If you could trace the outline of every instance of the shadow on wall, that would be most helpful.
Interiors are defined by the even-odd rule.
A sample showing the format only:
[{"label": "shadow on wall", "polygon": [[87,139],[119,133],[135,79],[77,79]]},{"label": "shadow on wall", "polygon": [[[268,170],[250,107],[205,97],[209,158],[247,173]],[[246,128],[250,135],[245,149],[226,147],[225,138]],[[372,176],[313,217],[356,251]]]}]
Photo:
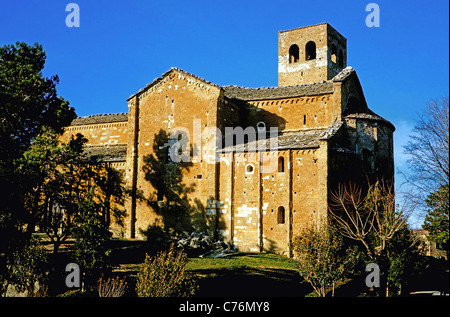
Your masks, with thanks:
[{"label": "shadow on wall", "polygon": [[167,132],[161,129],[158,134],[155,134],[153,145],[153,153],[144,157],[144,162],[143,171],[145,174],[145,180],[149,182],[154,189],[153,193],[143,199],[155,212],[161,218],[161,223],[151,224],[148,229],[155,233],[163,234],[153,227],[156,225],[163,228],[164,233],[168,235],[167,239],[185,232],[199,231],[218,239],[221,231],[225,228],[225,223],[220,217],[220,206],[213,196],[208,199],[206,207],[199,199],[190,197],[195,190],[195,184],[185,184],[183,181],[183,175],[187,173],[194,163],[188,162],[183,162],[175,163],[171,160],[170,145],[178,140],[170,140]]}]

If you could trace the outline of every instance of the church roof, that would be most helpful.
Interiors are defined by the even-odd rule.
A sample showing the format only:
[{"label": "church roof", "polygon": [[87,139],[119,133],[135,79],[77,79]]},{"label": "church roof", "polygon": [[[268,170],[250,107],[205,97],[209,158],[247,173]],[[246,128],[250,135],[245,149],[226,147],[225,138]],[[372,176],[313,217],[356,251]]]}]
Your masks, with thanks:
[{"label": "church roof", "polygon": [[333,82],[343,81],[355,71],[352,67],[347,67],[334,77],[333,79],[316,83],[303,84],[278,87],[269,87],[251,88],[229,85],[221,86],[210,82],[202,78],[185,71],[179,68],[173,67],[159,77],[155,79],[145,87],[141,89],[135,94],[131,95],[127,100],[129,100],[133,97],[141,94],[159,83],[172,72],[178,72],[190,76],[203,83],[223,90],[226,97],[230,99],[237,99],[245,101],[258,100],[266,100],[284,98],[318,95],[325,94],[333,92]]},{"label": "church roof", "polygon": [[119,113],[117,114],[107,114],[91,115],[83,117],[78,117],[73,120],[70,125],[72,126],[83,125],[95,124],[104,123],[120,122],[124,122],[128,121],[128,113]]},{"label": "church roof", "polygon": [[[253,152],[264,149],[269,150],[303,149],[319,147],[320,140],[325,140],[329,139],[336,134],[336,133],[343,124],[343,122],[335,122],[327,128],[283,133],[276,137],[259,140],[255,140],[242,144],[225,147],[219,151],[223,153],[230,152]],[[274,142],[277,137],[278,139],[277,143]]]},{"label": "church roof", "polygon": [[259,100],[265,100],[295,97],[326,94],[333,92],[333,80],[317,83],[276,87],[248,88],[244,87],[232,86],[222,86],[225,96],[231,99],[237,99],[246,101]]},{"label": "church roof", "polygon": [[115,145],[98,145],[84,146],[82,156],[82,161],[91,163],[106,162],[122,162],[126,161],[127,144],[119,144]]}]

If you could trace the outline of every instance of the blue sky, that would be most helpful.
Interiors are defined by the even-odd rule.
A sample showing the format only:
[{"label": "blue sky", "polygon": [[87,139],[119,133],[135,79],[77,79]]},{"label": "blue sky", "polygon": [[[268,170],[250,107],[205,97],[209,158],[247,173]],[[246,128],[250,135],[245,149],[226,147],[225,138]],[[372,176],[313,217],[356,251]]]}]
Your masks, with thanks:
[{"label": "blue sky", "polygon": [[219,85],[231,84],[252,87],[277,86],[277,31],[327,22],[347,38],[348,64],[356,69],[370,108],[393,123],[397,129],[395,135],[395,161],[397,169],[406,171],[406,158],[401,151],[419,113],[430,100],[448,96],[449,78],[449,4],[447,0],[374,1],[380,7],[380,28],[370,28],[365,25],[367,1],[239,0],[167,0],[163,1],[135,0],[124,1],[108,0],[75,0],[80,9],[80,28],[68,28],[64,22],[68,13],[64,8],[72,1],[54,0],[0,0],[0,46],[20,41],[41,43],[47,53],[45,75],[59,74],[58,94],[71,102],[80,116],[92,114],[127,112],[126,99],[174,65]]}]

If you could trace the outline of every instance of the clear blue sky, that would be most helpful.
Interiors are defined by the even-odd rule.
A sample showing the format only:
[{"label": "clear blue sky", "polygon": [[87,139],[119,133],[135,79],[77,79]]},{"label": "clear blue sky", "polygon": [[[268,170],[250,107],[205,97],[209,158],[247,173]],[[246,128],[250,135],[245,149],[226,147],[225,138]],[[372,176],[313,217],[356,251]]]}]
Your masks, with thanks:
[{"label": "clear blue sky", "polygon": [[[232,0],[162,0],[158,1],[142,0],[77,0],[73,1],[53,0],[0,0],[0,46],[20,41],[41,43],[47,53],[45,75],[59,74],[58,94],[71,102],[79,116],[93,114],[127,112],[126,99],[174,65],[219,85],[231,84],[252,87],[277,86],[277,31],[327,22],[347,38],[348,64],[356,69],[370,108],[393,123],[397,128],[395,135],[395,157],[397,169],[406,170],[405,157],[401,152],[418,115],[429,100],[448,96],[449,84],[449,4],[447,0],[370,1]],[[80,8],[80,28],[69,28],[65,26],[66,4],[76,2]],[[380,8],[380,28],[368,28],[365,24],[366,4],[376,2]]]}]

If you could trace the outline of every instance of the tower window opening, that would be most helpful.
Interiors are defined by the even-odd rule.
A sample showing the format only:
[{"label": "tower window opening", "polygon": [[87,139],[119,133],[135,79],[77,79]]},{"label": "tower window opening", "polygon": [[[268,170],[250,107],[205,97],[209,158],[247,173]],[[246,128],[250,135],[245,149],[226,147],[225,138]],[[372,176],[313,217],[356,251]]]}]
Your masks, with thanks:
[{"label": "tower window opening", "polygon": [[294,63],[299,61],[299,47],[295,44],[293,44],[289,49],[289,63]]},{"label": "tower window opening", "polygon": [[312,60],[316,59],[316,46],[315,42],[311,41],[310,41],[306,44],[305,48],[306,58],[306,60]]},{"label": "tower window opening", "polygon": [[279,157],[278,162],[278,173],[284,173],[285,169],[284,162],[284,157]]},{"label": "tower window opening", "polygon": [[278,207],[278,211],[277,216],[278,224],[284,224],[285,222],[285,208],[283,206],[279,206],[281,207]]},{"label": "tower window opening", "polygon": [[333,63],[337,63],[338,59],[337,61],[337,49],[335,44],[332,44],[331,49],[331,60]]}]

